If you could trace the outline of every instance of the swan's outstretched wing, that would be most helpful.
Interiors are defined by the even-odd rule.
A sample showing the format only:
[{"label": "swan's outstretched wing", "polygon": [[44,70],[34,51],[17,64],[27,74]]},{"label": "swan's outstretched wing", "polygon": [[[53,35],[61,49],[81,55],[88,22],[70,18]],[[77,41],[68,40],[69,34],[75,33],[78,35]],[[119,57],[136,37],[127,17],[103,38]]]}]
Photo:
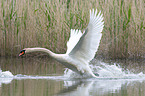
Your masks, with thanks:
[{"label": "swan's outstretched wing", "polygon": [[97,8],[95,12],[94,13],[94,9],[91,11],[90,9],[90,20],[88,25],[82,36],[80,38],[76,45],[75,47],[74,45],[74,47],[69,54],[69,56],[74,57],[72,58],[76,58],[82,61],[88,62],[93,59],[97,50],[98,49],[102,34],[101,32],[102,32],[104,24],[102,15],[101,14],[101,10],[98,14],[97,16]]},{"label": "swan's outstretched wing", "polygon": [[67,43],[67,50],[66,54],[69,54],[72,50],[76,44],[77,44],[80,39],[80,38],[82,35],[81,30],[79,30],[71,29],[70,37],[68,42]]}]

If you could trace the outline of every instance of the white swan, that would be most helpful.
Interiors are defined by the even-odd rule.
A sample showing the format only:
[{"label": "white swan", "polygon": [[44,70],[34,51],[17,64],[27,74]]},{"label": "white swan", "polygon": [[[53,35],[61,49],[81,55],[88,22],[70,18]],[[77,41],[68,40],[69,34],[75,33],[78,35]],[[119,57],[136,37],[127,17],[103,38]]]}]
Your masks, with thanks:
[{"label": "white swan", "polygon": [[97,16],[97,8],[94,12],[94,8],[92,11],[90,9],[90,20],[88,25],[86,29],[82,34],[80,30],[71,29],[71,32],[69,40],[67,43],[67,50],[66,54],[56,54],[45,48],[25,48],[20,52],[19,56],[24,55],[26,53],[39,51],[42,52],[46,52],[50,56],[68,68],[81,75],[84,75],[90,77],[96,77],[93,73],[89,66],[89,62],[93,59],[97,50],[99,46],[100,40],[102,36],[102,32],[104,24],[103,19],[101,12],[102,11],[100,11]]}]

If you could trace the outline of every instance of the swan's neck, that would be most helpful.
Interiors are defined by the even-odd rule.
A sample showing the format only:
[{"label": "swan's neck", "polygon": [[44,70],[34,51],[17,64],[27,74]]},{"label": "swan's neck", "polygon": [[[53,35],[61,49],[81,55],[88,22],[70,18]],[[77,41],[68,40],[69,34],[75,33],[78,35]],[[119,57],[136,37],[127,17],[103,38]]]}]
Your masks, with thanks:
[{"label": "swan's neck", "polygon": [[48,54],[48,55],[52,57],[56,57],[56,54],[49,50],[45,48],[27,48],[23,49],[26,50],[26,53],[35,52],[44,52]]}]

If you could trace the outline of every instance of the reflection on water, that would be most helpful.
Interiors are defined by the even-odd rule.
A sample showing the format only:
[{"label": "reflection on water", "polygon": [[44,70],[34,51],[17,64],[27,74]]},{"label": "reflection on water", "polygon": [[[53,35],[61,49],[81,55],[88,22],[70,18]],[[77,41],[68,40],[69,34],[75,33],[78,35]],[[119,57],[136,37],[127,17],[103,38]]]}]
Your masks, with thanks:
[{"label": "reflection on water", "polygon": [[[120,81],[116,80],[100,80],[102,81],[98,80],[100,81],[80,81],[72,85],[61,91],[56,95],[67,96],[76,96],[77,93],[77,96],[128,96],[126,95],[133,96],[143,96],[145,95],[143,91],[145,88],[143,85],[145,84],[145,82],[135,81],[119,80]],[[70,81],[65,81],[65,85],[67,86],[69,85],[66,85],[66,82],[72,82]]]},{"label": "reflection on water", "polygon": [[0,92],[1,96],[50,96],[56,93],[62,88],[63,88],[63,81],[59,82],[61,81],[58,82],[53,80],[43,80],[45,79],[41,80],[25,79],[21,80],[14,80],[9,84],[2,84],[1,89],[0,87]]},{"label": "reflection on water", "polygon": [[16,75],[17,74],[33,75],[54,75],[52,74],[58,75],[63,74],[64,68],[63,66],[54,60],[45,58],[26,58],[28,59],[24,58],[0,58],[0,68],[4,71],[9,71]]},{"label": "reflection on water", "polygon": [[[0,96],[145,96],[145,91],[144,93],[145,87],[145,80],[144,78],[130,79],[119,79],[101,78],[93,79],[95,78],[87,79],[68,79],[63,76],[64,67],[59,64],[56,62],[50,59],[41,58],[34,59],[30,58],[28,59],[20,58],[10,59],[0,58],[0,67],[3,72],[0,72],[1,77],[0,78]],[[127,61],[125,66],[123,63],[119,62],[121,66],[124,70],[127,69],[132,70],[132,72],[138,73],[143,72],[144,74],[144,62],[136,63],[138,62],[130,62],[129,64]],[[5,74],[6,74],[7,73],[11,76],[13,73],[14,77],[7,77],[7,79]],[[136,64],[141,66],[135,66]],[[108,60],[109,64],[112,64],[109,62]],[[111,68],[113,67],[107,66]],[[95,62],[97,65],[96,61]],[[101,66],[103,65],[98,65]]]},{"label": "reflection on water", "polygon": [[21,80],[13,80],[11,83],[7,84],[2,84],[2,86],[0,88],[0,92],[1,96],[145,96],[144,89],[145,91],[145,82],[143,81],[133,80],[135,81],[123,80],[99,80],[79,81],[81,80],[73,81],[62,81],[42,79],[37,79],[39,80],[33,79],[25,79]]}]

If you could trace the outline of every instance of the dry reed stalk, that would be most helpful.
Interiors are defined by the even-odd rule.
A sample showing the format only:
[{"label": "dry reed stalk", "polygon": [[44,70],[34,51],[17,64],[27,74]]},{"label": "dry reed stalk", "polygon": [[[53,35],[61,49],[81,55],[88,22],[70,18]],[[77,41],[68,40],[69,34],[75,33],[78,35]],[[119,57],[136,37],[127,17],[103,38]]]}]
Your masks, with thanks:
[{"label": "dry reed stalk", "polygon": [[32,0],[8,0],[10,1],[0,0],[0,22],[1,20],[0,27],[0,56],[16,56],[22,48],[27,47],[45,47],[55,52],[64,53],[66,49],[66,43],[69,37],[70,29],[80,29],[83,31],[86,27],[89,21],[89,9],[95,8],[102,11],[104,17],[105,25],[103,32],[103,36],[101,41],[99,51],[96,53],[101,56],[114,59],[117,58],[144,58],[145,48],[145,25],[144,27],[145,18],[144,20],[145,15],[144,0],[103,0],[105,1],[99,0],[77,0],[79,1],[71,0],[55,0],[57,1],[51,0],[47,1],[41,0],[40,1],[36,0],[30,1]]}]

